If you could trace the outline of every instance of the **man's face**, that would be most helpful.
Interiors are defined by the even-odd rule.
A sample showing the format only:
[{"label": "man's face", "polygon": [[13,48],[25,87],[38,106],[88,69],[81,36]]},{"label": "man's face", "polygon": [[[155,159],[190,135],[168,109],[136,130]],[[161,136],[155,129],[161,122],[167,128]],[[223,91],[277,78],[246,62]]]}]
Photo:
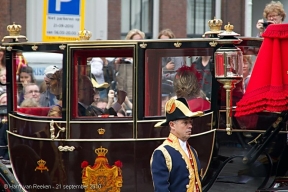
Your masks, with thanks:
[{"label": "man's face", "polygon": [[103,111],[104,111],[107,105],[107,103],[105,102],[98,102],[96,105],[96,107],[102,110]]},{"label": "man's face", "polygon": [[25,88],[25,93],[24,97],[25,99],[30,98],[34,99],[35,101],[39,102],[40,97],[40,93],[39,88],[37,85],[26,85]]},{"label": "man's face", "polygon": [[187,141],[189,139],[192,132],[192,126],[193,120],[190,118],[186,118],[188,119],[181,119],[173,121],[170,121],[169,124],[171,129],[171,133],[173,134],[183,141]]}]

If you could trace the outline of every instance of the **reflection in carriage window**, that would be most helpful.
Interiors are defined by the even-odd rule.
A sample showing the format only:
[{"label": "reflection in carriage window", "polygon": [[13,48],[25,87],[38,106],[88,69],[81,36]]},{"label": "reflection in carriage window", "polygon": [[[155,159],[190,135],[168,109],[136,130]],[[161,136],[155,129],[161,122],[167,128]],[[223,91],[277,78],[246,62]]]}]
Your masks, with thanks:
[{"label": "reflection in carriage window", "polygon": [[[210,66],[211,62],[210,59],[214,49],[190,48],[192,49],[158,49],[160,50],[150,49],[146,51],[145,64],[145,98],[144,115],[148,117],[151,116],[165,116],[165,104],[167,100],[173,97],[184,97],[192,103],[194,104],[191,110],[210,110],[210,104],[212,80],[212,76],[210,70]],[[167,70],[166,65],[172,65],[173,69]],[[178,62],[177,66],[173,64]],[[187,70],[187,72],[183,72]]]},{"label": "reflection in carriage window", "polygon": [[251,60],[253,60],[253,56],[251,55],[243,55],[243,86],[244,94],[246,90],[249,82],[251,73],[254,65],[254,62]]},{"label": "reflection in carriage window", "polygon": [[[63,55],[59,53],[33,52],[17,52],[13,58],[13,61],[15,69],[15,78],[17,86],[17,91],[14,99],[17,100],[15,107],[14,105],[15,111],[19,112],[24,115],[41,116],[46,116],[61,117],[62,113],[62,104],[61,100],[62,94],[62,61]],[[58,111],[56,113],[52,111]],[[51,115],[51,112],[55,114]]]},{"label": "reflection in carriage window", "polygon": [[[86,63],[89,65],[78,65],[78,73],[80,73],[78,77],[77,84],[78,82],[77,90],[78,94],[77,100],[78,112],[77,110],[78,117],[88,116],[105,117],[120,117],[127,116],[128,109],[132,109],[132,104],[127,96],[127,92],[120,89],[114,85],[114,81],[109,81],[105,77],[106,74],[102,71],[103,70],[103,66],[107,60],[102,58],[93,58]],[[102,66],[101,70],[98,73],[95,64]],[[113,74],[108,76],[112,77]]]},{"label": "reflection in carriage window", "polygon": [[20,107],[40,107],[40,102],[39,104],[40,96],[40,90],[38,85],[34,83],[26,83],[23,88],[24,98],[25,99],[21,102]]},{"label": "reflection in carriage window", "polygon": [[212,80],[212,76],[210,67],[212,66],[211,63],[211,56],[200,56],[192,63],[192,67],[196,69],[200,75],[199,80],[200,86],[202,90],[206,96],[210,101],[211,98],[211,92]]}]

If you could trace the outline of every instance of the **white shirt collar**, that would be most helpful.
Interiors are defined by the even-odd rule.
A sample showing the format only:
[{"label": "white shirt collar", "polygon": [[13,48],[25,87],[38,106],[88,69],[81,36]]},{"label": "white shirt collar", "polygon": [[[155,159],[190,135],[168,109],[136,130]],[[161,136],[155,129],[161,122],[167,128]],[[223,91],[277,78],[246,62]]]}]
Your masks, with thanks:
[{"label": "white shirt collar", "polygon": [[179,139],[178,140],[181,147],[184,151],[186,154],[188,158],[189,156],[189,155],[187,147],[187,143],[185,140],[185,142]]}]

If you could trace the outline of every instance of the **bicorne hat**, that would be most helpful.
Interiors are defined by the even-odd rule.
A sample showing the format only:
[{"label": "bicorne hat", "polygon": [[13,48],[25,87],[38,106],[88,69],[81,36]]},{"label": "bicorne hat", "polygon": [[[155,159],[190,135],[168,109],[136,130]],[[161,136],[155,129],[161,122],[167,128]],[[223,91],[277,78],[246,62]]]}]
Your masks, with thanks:
[{"label": "bicorne hat", "polygon": [[170,98],[172,99],[168,100],[165,106],[166,120],[159,122],[153,126],[155,127],[159,127],[166,126],[168,125],[170,121],[174,121],[179,119],[183,119],[201,116],[203,115],[203,113],[202,111],[192,112],[189,108],[188,104],[185,98],[176,98],[178,99]]}]

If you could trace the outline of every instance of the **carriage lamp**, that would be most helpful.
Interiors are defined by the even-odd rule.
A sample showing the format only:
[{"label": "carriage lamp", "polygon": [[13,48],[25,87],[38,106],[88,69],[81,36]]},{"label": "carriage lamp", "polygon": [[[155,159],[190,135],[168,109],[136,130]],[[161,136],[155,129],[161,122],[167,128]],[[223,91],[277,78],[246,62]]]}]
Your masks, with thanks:
[{"label": "carriage lamp", "polygon": [[219,40],[217,40],[218,45],[223,45],[215,51],[214,55],[215,61],[215,77],[217,81],[221,83],[226,91],[226,131],[228,135],[232,135],[232,91],[235,87],[236,83],[241,82],[243,75],[243,68],[242,70],[243,62],[243,58],[242,51],[234,45],[241,43],[242,40],[235,37],[240,35],[234,32],[233,31],[234,26],[229,23],[223,28],[226,30],[219,34]]}]

